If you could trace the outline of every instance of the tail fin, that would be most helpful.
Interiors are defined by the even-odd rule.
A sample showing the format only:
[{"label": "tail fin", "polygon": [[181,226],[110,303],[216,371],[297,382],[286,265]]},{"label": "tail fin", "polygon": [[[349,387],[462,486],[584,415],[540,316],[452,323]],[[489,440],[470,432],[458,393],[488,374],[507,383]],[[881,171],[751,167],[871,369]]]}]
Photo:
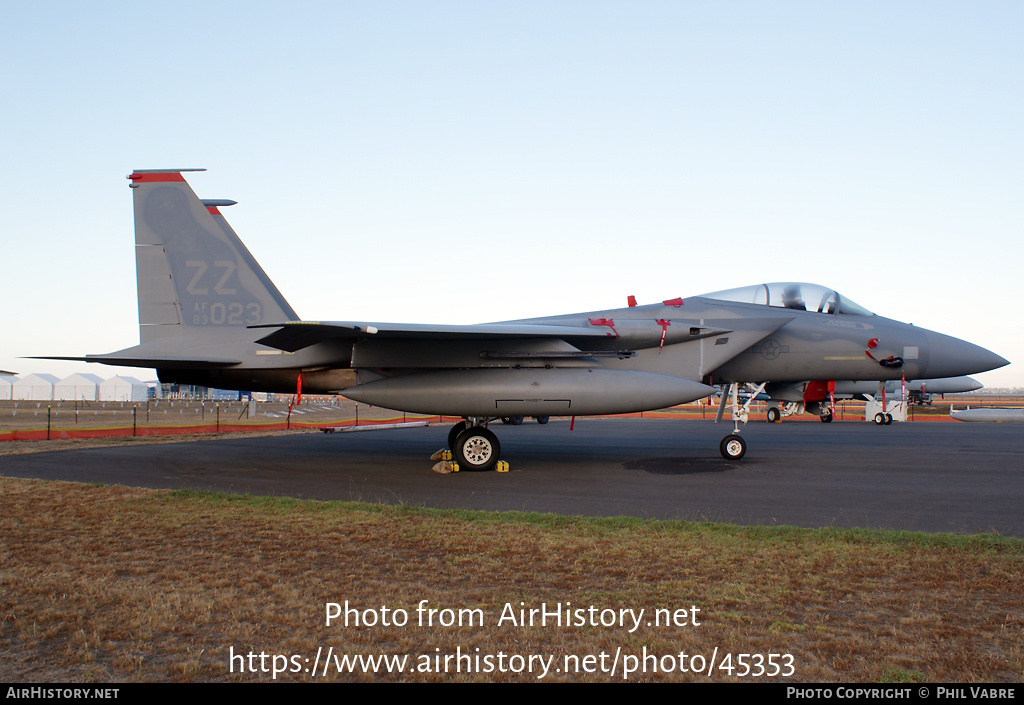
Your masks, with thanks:
[{"label": "tail fin", "polygon": [[142,345],[158,340],[206,337],[215,331],[222,342],[237,338],[252,340],[252,332],[245,327],[254,324],[298,319],[296,314],[217,209],[218,205],[229,205],[227,201],[211,201],[209,207],[199,199],[181,174],[195,169],[166,170],[136,170],[129,177],[134,198],[140,339]]}]

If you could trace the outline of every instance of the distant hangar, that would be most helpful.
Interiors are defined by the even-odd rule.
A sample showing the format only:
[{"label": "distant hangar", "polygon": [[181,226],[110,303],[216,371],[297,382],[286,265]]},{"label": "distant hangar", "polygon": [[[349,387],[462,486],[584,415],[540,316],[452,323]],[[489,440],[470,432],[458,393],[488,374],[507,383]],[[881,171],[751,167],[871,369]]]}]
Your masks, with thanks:
[{"label": "distant hangar", "polygon": [[149,385],[133,377],[117,376],[104,380],[96,375],[77,373],[60,380],[52,374],[34,373],[21,378],[10,376],[0,376],[0,400],[71,401],[146,401],[149,397]]}]

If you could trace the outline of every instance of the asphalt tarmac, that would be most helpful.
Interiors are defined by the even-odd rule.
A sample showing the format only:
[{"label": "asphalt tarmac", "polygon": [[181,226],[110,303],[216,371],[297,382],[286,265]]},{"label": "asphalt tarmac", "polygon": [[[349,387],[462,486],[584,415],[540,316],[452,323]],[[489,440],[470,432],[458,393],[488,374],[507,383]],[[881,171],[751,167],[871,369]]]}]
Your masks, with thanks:
[{"label": "asphalt tarmac", "polygon": [[617,515],[769,525],[864,527],[959,533],[987,532],[1024,538],[1024,424],[905,423],[886,426],[854,422],[787,421],[781,424],[751,423],[742,430],[749,450],[741,462],[721,459],[717,444],[732,426],[704,421],[581,418],[571,432],[567,421],[517,426],[494,425],[511,472],[435,474],[429,454],[445,445],[449,425],[365,432],[212,440],[188,443],[72,450],[0,457],[0,475],[164,488],[189,488],[241,493],[497,510],[511,510],[601,516]]}]

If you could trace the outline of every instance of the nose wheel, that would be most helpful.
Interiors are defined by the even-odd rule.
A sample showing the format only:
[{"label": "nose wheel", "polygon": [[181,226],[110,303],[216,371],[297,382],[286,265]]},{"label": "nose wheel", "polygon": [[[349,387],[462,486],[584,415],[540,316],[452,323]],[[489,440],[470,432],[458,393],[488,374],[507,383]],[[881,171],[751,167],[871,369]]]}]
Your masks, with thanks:
[{"label": "nose wheel", "polygon": [[739,460],[745,455],[746,449],[746,442],[738,435],[734,433],[724,437],[720,443],[720,452],[723,458],[731,460]]}]

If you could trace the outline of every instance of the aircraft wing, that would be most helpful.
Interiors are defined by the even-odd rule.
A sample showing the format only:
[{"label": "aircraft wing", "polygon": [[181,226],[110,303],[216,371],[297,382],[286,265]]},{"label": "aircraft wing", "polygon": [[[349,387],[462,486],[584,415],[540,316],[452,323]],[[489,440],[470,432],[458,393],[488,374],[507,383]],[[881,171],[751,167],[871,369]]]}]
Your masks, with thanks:
[{"label": "aircraft wing", "polygon": [[100,363],[115,366],[138,367],[150,367],[168,369],[226,368],[242,364],[240,360],[217,358],[193,358],[170,356],[126,356],[114,354],[98,354],[81,356],[36,356],[27,359],[62,360]]},{"label": "aircraft wing", "polygon": [[536,324],[499,324],[441,325],[398,323],[331,322],[295,321],[249,326],[253,328],[278,328],[273,332],[255,342],[289,352],[294,352],[319,343],[334,340],[373,338],[377,339],[434,340],[464,341],[506,339],[581,339],[602,340],[613,336],[606,327],[587,328],[583,327]]}]

